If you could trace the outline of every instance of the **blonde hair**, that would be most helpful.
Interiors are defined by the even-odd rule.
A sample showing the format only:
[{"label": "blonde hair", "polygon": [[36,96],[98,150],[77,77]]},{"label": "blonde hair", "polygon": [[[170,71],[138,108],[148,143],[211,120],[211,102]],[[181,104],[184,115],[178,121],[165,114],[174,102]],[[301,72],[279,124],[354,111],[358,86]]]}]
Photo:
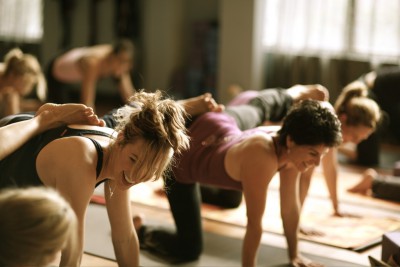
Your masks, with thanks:
[{"label": "blonde hair", "polygon": [[[46,99],[47,89],[46,80],[41,69],[41,67],[36,57],[30,54],[25,54],[18,48],[14,48],[7,53],[4,58],[5,68],[4,72],[4,76],[14,75],[21,79],[25,79],[29,77],[29,76],[35,78],[36,92],[37,96],[43,103]],[[25,94],[29,94],[31,92],[25,92]]]},{"label": "blonde hair", "polygon": [[368,127],[375,129],[377,125],[381,119],[381,112],[378,104],[373,100],[368,97],[368,89],[363,83],[359,81],[355,81],[346,86],[341,93],[336,101],[334,106],[337,114],[339,116],[343,114],[347,116],[346,124],[353,126],[360,126],[360,125]]},{"label": "blonde hair", "polygon": [[11,266],[31,265],[34,266],[44,266],[48,264],[60,250],[64,248],[68,241],[77,244],[77,220],[74,212],[66,200],[59,195],[55,190],[43,187],[29,187],[31,188],[7,189],[3,190],[0,194],[0,214],[1,218],[0,223],[0,265]]},{"label": "blonde hair", "polygon": [[168,99],[162,99],[162,93],[158,90],[154,93],[147,93],[142,90],[133,95],[128,102],[132,103],[121,108],[114,114],[118,124],[115,131],[121,132],[124,138],[117,144],[122,145],[133,142],[139,138],[142,138],[148,144],[135,165],[131,171],[137,177],[136,183],[147,181],[151,179],[156,180],[160,178],[172,162],[174,153],[179,153],[183,150],[189,148],[189,138],[186,132],[185,121],[186,114],[182,106],[174,100]]}]

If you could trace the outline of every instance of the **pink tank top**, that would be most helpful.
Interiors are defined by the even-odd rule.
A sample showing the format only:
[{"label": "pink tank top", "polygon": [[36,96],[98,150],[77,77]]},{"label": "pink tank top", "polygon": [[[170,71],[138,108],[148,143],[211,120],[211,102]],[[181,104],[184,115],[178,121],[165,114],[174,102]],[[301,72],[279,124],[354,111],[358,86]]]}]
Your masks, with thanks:
[{"label": "pink tank top", "polygon": [[70,83],[77,83],[82,81],[82,76],[81,72],[79,68],[78,62],[86,53],[87,48],[83,47],[81,48],[76,48],[68,51],[64,54],[58,57],[54,63],[53,70],[53,74],[56,79],[63,82]]}]

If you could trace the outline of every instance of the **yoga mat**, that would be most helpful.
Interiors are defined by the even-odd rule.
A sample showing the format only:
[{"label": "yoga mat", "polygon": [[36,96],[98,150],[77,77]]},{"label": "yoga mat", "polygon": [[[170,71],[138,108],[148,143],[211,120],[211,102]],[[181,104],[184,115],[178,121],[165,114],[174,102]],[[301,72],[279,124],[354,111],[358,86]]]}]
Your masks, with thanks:
[{"label": "yoga mat", "polygon": [[[400,228],[400,204],[349,193],[345,190],[360,179],[360,174],[354,171],[350,171],[342,168],[339,175],[338,186],[338,191],[340,210],[346,214],[357,215],[361,217],[332,217],[332,206],[321,170],[317,169],[312,180],[308,196],[304,205],[301,220],[301,226],[308,229],[313,229],[323,233],[323,236],[310,236],[300,235],[301,239],[324,244],[336,247],[358,251],[379,243],[383,234]],[[158,193],[162,187],[162,181],[156,181],[137,185],[131,188],[131,202],[162,209],[169,209],[169,204],[164,195]],[[283,233],[279,202],[279,179],[277,174],[272,180],[268,192],[268,198],[263,223],[264,231],[281,234]],[[202,204],[202,216],[207,219],[245,227],[246,223],[246,211],[244,201],[237,209],[221,209],[215,206]]]},{"label": "yoga mat", "polygon": [[[344,211],[349,210],[353,214],[358,214],[362,217],[335,217],[331,216],[331,204],[329,200],[309,197],[304,205],[301,220],[301,225],[303,228],[316,230],[324,234],[320,236],[311,236],[299,234],[300,239],[351,250],[358,251],[380,243],[382,235],[387,232],[400,229],[400,219],[399,214],[396,218],[392,213],[385,213],[376,209],[371,209],[358,205],[342,204]],[[158,209],[169,210],[169,205],[165,195],[159,193],[162,184],[158,182],[141,183],[135,186],[130,189],[133,206],[138,203],[139,204]],[[237,226],[246,227],[246,212],[244,201],[237,209],[222,209],[212,205],[202,204],[202,217],[206,219]],[[277,190],[269,190],[266,209],[263,222],[264,231],[279,234],[283,234],[279,203],[279,194]],[[104,199],[100,196],[95,196],[92,201],[100,204],[104,204]]]},{"label": "yoga mat", "polygon": [[[317,199],[308,199],[302,213],[301,222],[301,226],[308,229],[314,229],[324,234],[321,236],[309,236],[300,234],[301,239],[320,243],[341,248],[355,250],[361,250],[372,245],[379,243],[383,234],[400,228],[400,218],[383,217],[386,215],[379,215],[373,211],[364,211],[358,206],[348,207],[349,210],[359,211],[362,217],[335,217],[331,216],[330,202]],[[245,205],[243,202],[237,209],[220,209],[210,205],[202,205],[202,218],[244,227],[246,226],[246,212]],[[279,203],[276,199],[279,199],[279,193],[275,191],[270,191],[268,197],[266,210],[263,221],[263,227],[265,231],[274,233],[283,234]],[[169,205],[165,197],[159,195],[153,192],[144,197],[144,189],[133,190],[131,195],[133,203],[137,203],[161,209],[169,209]]]},{"label": "yoga mat", "polygon": [[[338,174],[337,189],[339,204],[343,203],[369,207],[374,208],[381,209],[393,212],[400,215],[400,203],[392,201],[380,199],[367,195],[368,196],[348,192],[347,190],[359,182],[362,178],[361,173],[367,168],[355,167],[346,167],[340,166]],[[317,169],[311,181],[311,185],[308,194],[310,198],[328,199],[328,192],[325,179],[320,169]],[[279,190],[279,179],[273,179],[269,187],[270,189]]]},{"label": "yoga mat", "polygon": [[[204,251],[199,260],[183,264],[173,266],[224,266],[229,267],[241,265],[241,250],[242,242],[240,239],[207,232],[204,232]],[[110,228],[105,207],[101,205],[90,204],[87,213],[84,249],[86,253],[105,258],[115,260],[115,256],[112,245],[110,234]],[[288,266],[287,256],[287,252],[285,248],[275,246],[267,244],[261,244],[259,251],[258,262],[259,266],[268,266],[281,267]],[[353,255],[354,252],[347,252],[351,254],[340,255],[340,260],[333,258],[329,258],[329,256],[334,256],[335,253],[327,254],[328,256],[323,256],[305,253],[307,257],[326,266],[351,267],[368,266],[368,260],[366,256],[361,259],[357,255]],[[167,262],[145,251],[141,251],[140,262],[141,266],[172,266]],[[161,221],[146,221],[150,224],[154,224],[159,225]],[[354,261],[351,261],[352,258],[358,258]]]}]

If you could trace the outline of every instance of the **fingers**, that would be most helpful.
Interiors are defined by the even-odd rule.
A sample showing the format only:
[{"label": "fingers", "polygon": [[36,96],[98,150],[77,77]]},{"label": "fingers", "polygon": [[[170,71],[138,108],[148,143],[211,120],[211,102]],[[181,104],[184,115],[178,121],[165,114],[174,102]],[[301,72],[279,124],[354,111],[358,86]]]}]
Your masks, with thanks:
[{"label": "fingers", "polygon": [[212,95],[209,95],[206,99],[208,103],[208,109],[211,111],[218,112],[222,112],[225,108],[225,106],[221,104],[218,104],[215,100],[215,99],[210,96]]}]

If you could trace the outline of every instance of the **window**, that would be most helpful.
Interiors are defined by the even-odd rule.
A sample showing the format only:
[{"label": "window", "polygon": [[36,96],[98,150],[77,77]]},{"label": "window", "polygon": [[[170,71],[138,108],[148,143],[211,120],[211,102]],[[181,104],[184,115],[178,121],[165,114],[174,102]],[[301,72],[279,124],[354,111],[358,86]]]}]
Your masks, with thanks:
[{"label": "window", "polygon": [[42,0],[0,0],[0,40],[5,41],[12,41],[30,43],[39,42],[42,38],[43,33],[42,18]]},{"label": "window", "polygon": [[290,51],[295,53],[301,51],[311,52],[315,51],[333,53],[374,56],[400,56],[400,1],[396,0],[265,0],[264,27],[263,45],[269,49],[274,49],[286,52]]}]

